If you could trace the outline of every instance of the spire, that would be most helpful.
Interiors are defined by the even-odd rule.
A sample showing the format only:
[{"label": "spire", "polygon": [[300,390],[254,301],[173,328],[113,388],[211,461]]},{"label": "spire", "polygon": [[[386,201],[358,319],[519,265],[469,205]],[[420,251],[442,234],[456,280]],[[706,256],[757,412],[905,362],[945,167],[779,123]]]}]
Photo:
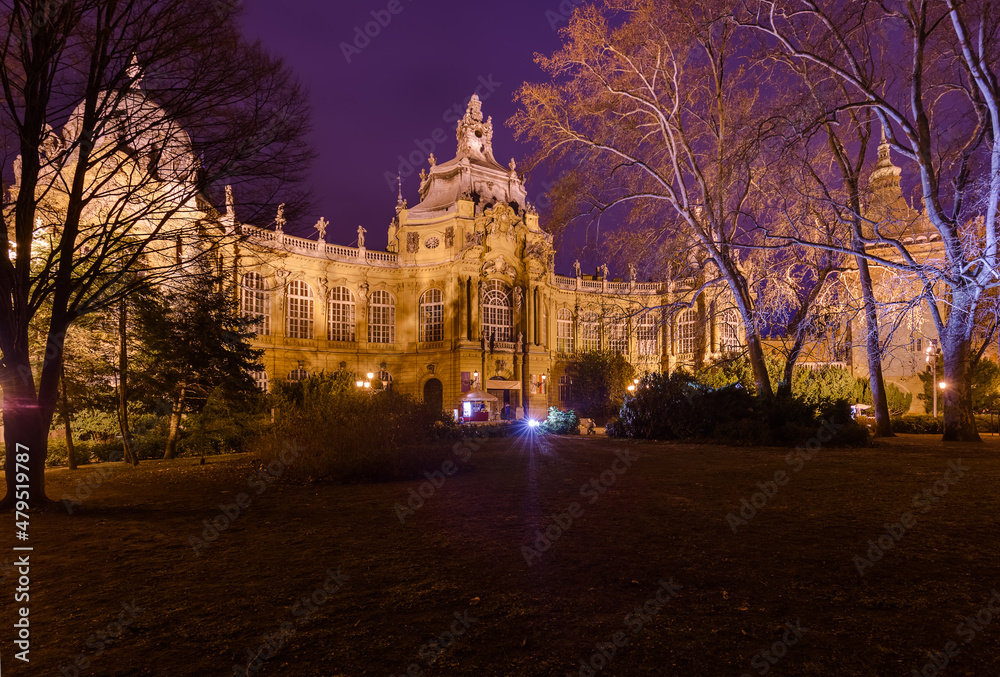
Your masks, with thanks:
[{"label": "spire", "polygon": [[882,126],[881,133],[881,141],[878,147],[878,159],[875,167],[870,176],[869,181],[872,190],[876,192],[881,193],[891,201],[902,196],[900,184],[901,169],[893,164],[890,155],[891,149],[886,137],[886,129]]},{"label": "spire", "polygon": [[398,191],[397,200],[397,204],[401,204],[403,200],[401,188],[401,173],[397,172]]},{"label": "spire", "polygon": [[133,52],[131,58],[130,64],[126,72],[129,82],[129,87],[132,89],[138,89],[142,81],[142,69],[139,64],[136,53]]},{"label": "spire", "polygon": [[458,157],[467,157],[491,163],[498,166],[493,156],[492,141],[493,129],[491,116],[484,121],[479,97],[474,93],[470,100],[464,117],[459,120],[456,135],[458,143],[457,153]]}]

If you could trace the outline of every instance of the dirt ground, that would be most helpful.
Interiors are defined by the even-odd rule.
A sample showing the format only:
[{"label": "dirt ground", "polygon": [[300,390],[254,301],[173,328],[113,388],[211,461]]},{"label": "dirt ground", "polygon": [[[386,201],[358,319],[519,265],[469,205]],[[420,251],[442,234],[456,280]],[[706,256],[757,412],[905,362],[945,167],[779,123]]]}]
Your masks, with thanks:
[{"label": "dirt ground", "polygon": [[[62,504],[31,516],[31,663],[13,659],[15,571],[4,567],[0,619],[0,668],[3,675],[170,676],[540,675],[906,675],[1000,675],[1000,612],[1000,550],[1000,443],[996,437],[976,445],[945,444],[932,437],[903,436],[872,449],[819,448],[808,460],[781,449],[617,442],[602,437],[493,439],[454,464],[469,471],[451,475],[428,468],[435,481],[348,486],[265,480],[246,456],[145,462],[136,470],[116,463],[48,473],[49,497],[75,497],[71,515]],[[3,518],[0,561],[10,562],[14,517]]]}]

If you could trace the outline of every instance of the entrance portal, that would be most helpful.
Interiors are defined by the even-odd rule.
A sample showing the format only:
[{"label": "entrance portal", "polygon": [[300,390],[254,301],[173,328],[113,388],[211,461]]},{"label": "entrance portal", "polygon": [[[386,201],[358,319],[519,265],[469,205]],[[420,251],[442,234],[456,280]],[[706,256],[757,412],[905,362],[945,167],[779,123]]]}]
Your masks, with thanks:
[{"label": "entrance portal", "polygon": [[436,378],[432,378],[425,382],[423,397],[424,403],[433,408],[435,412],[443,410],[443,386],[440,380]]}]

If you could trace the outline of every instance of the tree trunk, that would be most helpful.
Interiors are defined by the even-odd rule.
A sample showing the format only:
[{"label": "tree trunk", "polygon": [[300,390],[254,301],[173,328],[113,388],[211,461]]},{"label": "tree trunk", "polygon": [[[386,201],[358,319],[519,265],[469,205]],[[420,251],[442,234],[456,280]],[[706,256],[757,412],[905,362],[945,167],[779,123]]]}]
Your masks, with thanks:
[{"label": "tree trunk", "polygon": [[176,453],[179,436],[180,423],[184,405],[186,393],[186,387],[182,382],[178,398],[171,412],[168,438],[165,453],[163,459],[172,459],[176,458]]},{"label": "tree trunk", "polygon": [[[975,299],[974,291],[967,289],[960,289],[952,294],[952,304],[945,329],[940,338],[943,356],[944,380],[947,385],[943,392],[944,416],[944,441],[981,441],[973,412],[970,383],[972,374],[971,329]],[[931,384],[936,389],[938,384]]]},{"label": "tree trunk", "polygon": [[876,422],[875,437],[893,437],[889,410],[881,365],[881,348],[879,337],[877,309],[868,260],[862,256],[856,256],[864,308],[866,328],[866,351],[870,385]]},{"label": "tree trunk", "polygon": [[746,339],[747,337],[748,355],[753,373],[758,396],[771,400],[775,397],[771,385],[760,339],[756,333],[747,332]]},{"label": "tree trunk", "polygon": [[[47,429],[40,411],[27,352],[21,355],[13,354],[4,355],[8,365],[0,371],[0,382],[3,392],[4,440],[7,452],[5,461],[6,495],[0,503],[0,510],[12,510],[16,503],[16,493],[24,490],[25,484],[29,493],[27,499],[30,506],[35,507],[42,506],[49,502],[45,494],[45,479],[44,472],[47,453]],[[27,459],[22,455],[27,452]]]},{"label": "tree trunk", "polygon": [[127,405],[128,401],[127,394],[128,371],[127,332],[127,301],[123,298],[120,303],[119,324],[119,338],[120,342],[119,359],[119,400],[118,413],[123,442],[124,460],[134,466],[140,464],[132,445],[129,426]]},{"label": "tree trunk", "polygon": [[62,397],[61,401],[62,407],[62,414],[65,425],[65,434],[67,453],[67,459],[68,467],[71,471],[77,468],[72,433],[70,413],[70,408],[68,398],[68,390],[65,375],[65,361],[62,362],[60,377],[62,388]]}]

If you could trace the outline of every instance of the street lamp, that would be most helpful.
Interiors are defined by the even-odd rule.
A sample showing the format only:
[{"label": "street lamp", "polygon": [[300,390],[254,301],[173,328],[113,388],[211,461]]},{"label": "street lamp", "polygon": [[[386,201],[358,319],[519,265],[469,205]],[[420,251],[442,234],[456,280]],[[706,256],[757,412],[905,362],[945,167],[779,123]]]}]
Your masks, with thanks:
[{"label": "street lamp", "polygon": [[[937,382],[936,373],[936,358],[940,351],[938,347],[938,341],[935,339],[931,339],[926,350],[926,362],[932,365],[932,384]],[[937,413],[937,389],[932,387],[933,409],[933,415],[936,419]],[[938,385],[943,391],[947,385],[943,382]]]},{"label": "street lamp", "polygon": [[636,385],[634,384],[630,384],[627,388],[627,389],[629,392],[634,394],[635,388],[636,390]]}]

